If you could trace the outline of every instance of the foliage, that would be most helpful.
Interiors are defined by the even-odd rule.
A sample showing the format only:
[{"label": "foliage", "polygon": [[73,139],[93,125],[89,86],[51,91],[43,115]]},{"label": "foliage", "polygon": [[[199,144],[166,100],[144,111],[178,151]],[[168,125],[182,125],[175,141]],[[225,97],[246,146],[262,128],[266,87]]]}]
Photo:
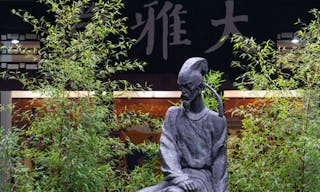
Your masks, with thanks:
[{"label": "foliage", "polygon": [[[223,72],[216,71],[210,70],[205,77],[205,79],[204,81],[214,89],[217,90],[219,90],[219,88],[224,81],[222,78],[223,74]],[[216,99],[213,99],[213,96],[214,97],[209,89],[205,89],[202,95],[203,95],[203,99],[204,103],[209,109],[213,110],[218,111],[218,103]]]},{"label": "foliage", "polygon": [[[233,39],[235,52],[243,61],[237,61],[232,64],[245,70],[244,74],[238,78],[237,86],[242,89],[251,88],[255,90],[266,90],[266,98],[258,99],[255,103],[238,108],[234,113],[243,117],[243,129],[240,137],[229,137],[229,171],[230,191],[319,191],[320,187],[320,139],[320,127],[319,91],[320,80],[319,76],[320,40],[320,12],[314,8],[311,12],[315,18],[308,24],[302,24],[301,29],[297,32],[300,42],[295,48],[283,50],[276,49],[274,43],[267,41],[260,44],[256,43],[254,39],[235,35]],[[294,95],[292,90],[296,91]]]},{"label": "foliage", "polygon": [[139,166],[135,166],[137,167],[132,171],[128,173],[128,172],[123,171],[124,174],[122,178],[123,178],[119,184],[119,188],[118,186],[117,189],[121,189],[121,191],[137,191],[145,187],[150,186],[157,184],[163,180],[162,174],[161,174],[159,169],[160,165],[159,157],[154,154],[157,154],[159,150],[159,145],[155,143],[147,142],[149,143],[144,143],[137,145],[130,145],[129,147],[131,151],[138,151],[144,154],[144,159]]},{"label": "foliage", "polygon": [[[112,133],[124,126],[124,122],[119,121],[122,117],[114,114],[113,107],[113,91],[141,88],[138,85],[134,87],[124,80],[115,80],[112,75],[130,70],[143,68],[144,63],[127,59],[127,51],[133,45],[134,41],[126,38],[125,18],[121,17],[120,11],[124,6],[121,0],[95,1],[85,0],[71,1],[39,0],[48,7],[48,13],[53,16],[52,22],[42,16],[39,20],[26,11],[16,10],[11,11],[34,27],[34,31],[40,36],[41,49],[37,50],[41,57],[37,77],[28,77],[27,74],[19,73],[12,74],[8,72],[4,73],[5,77],[14,78],[23,83],[28,90],[37,91],[44,97],[42,106],[36,108],[36,115],[32,116],[31,124],[18,132],[14,128],[9,140],[10,144],[4,149],[15,153],[9,156],[15,170],[10,171],[12,182],[7,187],[6,191],[111,191],[131,191],[145,185],[157,183],[160,176],[151,173],[157,154],[157,145],[149,145],[143,144],[135,146],[129,142],[129,147]],[[132,153],[132,150],[137,150],[147,153],[150,158],[145,165],[129,173],[124,165],[125,155]],[[91,20],[81,29],[77,29],[78,24],[83,23],[79,16],[94,3]],[[30,159],[32,163],[32,169],[27,169],[21,164],[21,159]],[[142,123],[133,119],[139,116],[126,115],[127,124]],[[70,94],[70,90],[81,91],[75,97]],[[29,55],[35,52],[25,49],[24,53]],[[157,121],[151,121],[151,125],[156,127]],[[7,143],[2,135],[1,144]]]},{"label": "foliage", "polygon": [[158,132],[161,130],[162,126],[162,119],[154,117],[152,117],[147,113],[138,112],[126,111],[116,116],[117,126],[117,127],[119,130],[134,126],[135,125],[142,125],[148,127],[150,131],[157,132]]}]

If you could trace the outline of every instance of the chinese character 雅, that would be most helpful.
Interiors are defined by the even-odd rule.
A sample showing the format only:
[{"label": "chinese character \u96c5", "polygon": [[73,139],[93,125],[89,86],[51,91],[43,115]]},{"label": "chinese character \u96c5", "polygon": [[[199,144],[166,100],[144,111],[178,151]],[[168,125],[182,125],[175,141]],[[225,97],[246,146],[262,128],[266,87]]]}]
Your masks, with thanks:
[{"label": "chinese character \u96c5", "polygon": [[[180,15],[187,14],[187,11],[183,10],[183,6],[180,4],[176,4],[174,5],[170,2],[166,0],[162,8],[156,16],[154,6],[158,4],[158,1],[154,1],[143,6],[148,9],[147,19],[143,22],[142,15],[143,14],[137,13],[135,15],[136,20],[136,24],[130,28],[134,30],[137,28],[144,25],[144,27],[137,40],[137,43],[141,41],[147,35],[147,41],[146,54],[149,55],[153,52],[155,37],[155,29],[156,21],[162,19],[162,49],[163,59],[166,60],[168,59],[168,45],[172,46],[175,45],[191,45],[191,41],[188,39],[182,39],[181,35],[184,35],[188,32],[180,27],[186,22],[181,19]],[[172,18],[173,24],[169,25],[169,18]],[[169,27],[172,27],[172,31],[169,35]],[[170,42],[168,41],[169,36],[172,37]]]}]

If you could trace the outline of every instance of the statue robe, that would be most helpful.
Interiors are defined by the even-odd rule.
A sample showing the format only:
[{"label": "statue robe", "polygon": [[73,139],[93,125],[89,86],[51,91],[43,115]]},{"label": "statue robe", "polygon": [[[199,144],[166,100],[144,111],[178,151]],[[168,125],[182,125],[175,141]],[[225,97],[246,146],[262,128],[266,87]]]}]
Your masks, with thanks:
[{"label": "statue robe", "polygon": [[[189,112],[185,112],[183,107],[171,107],[167,112],[161,135],[160,144],[160,153],[162,164],[161,169],[165,176],[165,180],[162,184],[140,190],[143,192],[165,192],[168,188],[176,186],[181,182],[190,179],[197,183],[201,187],[200,192],[227,192],[227,172],[226,149],[226,144],[225,146],[227,128],[226,127],[226,119],[221,117],[215,112],[205,108],[200,113],[194,114]],[[180,191],[184,190],[176,190]]]}]

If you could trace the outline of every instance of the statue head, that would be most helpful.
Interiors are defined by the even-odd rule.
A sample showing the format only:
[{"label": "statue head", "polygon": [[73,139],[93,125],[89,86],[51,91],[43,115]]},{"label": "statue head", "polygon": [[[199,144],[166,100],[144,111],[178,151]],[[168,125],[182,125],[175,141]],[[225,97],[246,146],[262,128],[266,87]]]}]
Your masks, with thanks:
[{"label": "statue head", "polygon": [[182,93],[181,97],[183,101],[183,104],[184,108],[188,110],[192,101],[198,96],[199,96],[204,88],[203,80],[203,76],[207,73],[208,69],[208,67],[207,60],[203,58],[199,57],[192,57],[185,61],[179,73],[177,82]]}]

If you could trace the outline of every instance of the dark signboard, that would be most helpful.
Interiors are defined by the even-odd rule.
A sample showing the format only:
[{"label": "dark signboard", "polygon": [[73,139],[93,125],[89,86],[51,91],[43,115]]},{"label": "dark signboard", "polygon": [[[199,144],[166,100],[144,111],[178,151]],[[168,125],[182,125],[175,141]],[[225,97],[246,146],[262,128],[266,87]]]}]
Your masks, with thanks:
[{"label": "dark signboard", "polygon": [[[312,8],[320,8],[320,0],[270,0],[266,1],[252,0],[205,0],[201,1],[183,0],[124,0],[125,6],[122,14],[128,18],[128,26],[129,36],[138,40],[136,44],[130,52],[130,57],[144,61],[148,63],[144,73],[138,72],[133,72],[119,76],[127,79],[133,82],[142,82],[147,81],[152,84],[154,89],[159,90],[176,90],[175,80],[178,72],[183,63],[187,58],[197,56],[206,58],[211,69],[224,72],[224,77],[227,81],[224,85],[223,89],[232,89],[232,82],[239,74],[238,70],[230,67],[230,64],[233,59],[232,48],[229,39],[232,34],[239,33],[256,38],[259,42],[269,39],[276,41],[279,36],[278,34],[286,32],[293,33],[299,28],[294,24],[298,18],[308,23],[312,16],[307,12]],[[0,33],[29,33],[32,29],[22,22],[16,16],[12,16],[9,11],[11,8],[31,10],[35,15],[40,15],[45,14],[44,7],[32,0],[24,1],[6,1],[0,1]],[[224,41],[220,40],[224,37]]]}]

